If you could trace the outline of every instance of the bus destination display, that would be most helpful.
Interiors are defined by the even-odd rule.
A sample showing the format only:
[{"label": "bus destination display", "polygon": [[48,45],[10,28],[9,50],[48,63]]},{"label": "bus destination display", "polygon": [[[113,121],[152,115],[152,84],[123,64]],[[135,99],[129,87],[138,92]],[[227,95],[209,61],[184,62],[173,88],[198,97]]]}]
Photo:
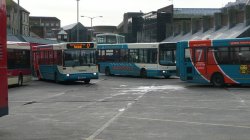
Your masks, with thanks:
[{"label": "bus destination display", "polygon": [[81,49],[90,48],[94,48],[94,43],[69,43],[68,45],[67,43],[67,48],[70,49]]}]

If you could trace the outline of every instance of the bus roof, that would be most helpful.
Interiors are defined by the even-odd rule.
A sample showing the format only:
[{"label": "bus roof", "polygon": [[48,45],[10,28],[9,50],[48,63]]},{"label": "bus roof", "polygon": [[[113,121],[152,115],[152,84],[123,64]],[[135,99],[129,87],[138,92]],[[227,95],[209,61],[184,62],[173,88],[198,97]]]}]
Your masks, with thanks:
[{"label": "bus roof", "polygon": [[230,39],[224,39],[208,40],[199,40],[183,41],[179,42],[182,43],[186,43],[184,42],[188,43],[188,46],[191,47],[202,47],[215,46],[213,47],[220,46],[237,46],[241,45],[242,46],[246,45],[250,45],[250,38],[234,38]]},{"label": "bus roof", "polygon": [[100,34],[95,35],[98,37],[99,36],[110,35],[121,36],[125,36],[123,35],[112,33],[102,33]]},{"label": "bus roof", "polygon": [[21,42],[7,41],[7,48],[10,49],[25,49],[29,50],[30,48],[30,43],[26,42]]},{"label": "bus roof", "polygon": [[130,43],[114,44],[98,44],[97,47],[99,49],[121,49],[136,48],[158,48],[159,44],[175,44],[177,43],[167,42],[155,42],[153,43]]},{"label": "bus roof", "polygon": [[[36,50],[38,48],[42,48],[44,50],[56,50],[71,49],[77,49],[92,48],[96,48],[96,43],[94,42],[64,42],[66,43],[51,44],[45,45],[41,45],[35,46],[34,45],[33,50]],[[72,47],[72,44],[76,46],[78,47]],[[68,46],[70,45],[71,47]],[[87,46],[89,45],[90,47]]]}]

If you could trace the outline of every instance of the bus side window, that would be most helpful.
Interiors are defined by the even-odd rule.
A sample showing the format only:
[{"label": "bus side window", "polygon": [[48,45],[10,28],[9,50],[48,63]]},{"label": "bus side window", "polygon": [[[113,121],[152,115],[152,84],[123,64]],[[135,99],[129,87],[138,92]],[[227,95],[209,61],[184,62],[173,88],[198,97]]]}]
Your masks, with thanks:
[{"label": "bus side window", "polygon": [[210,65],[215,65],[216,64],[214,60],[215,59],[210,59],[213,58],[213,53],[217,51],[216,50],[212,48],[210,48],[208,49],[207,58],[207,63]]},{"label": "bus side window", "polygon": [[121,56],[120,54],[120,58],[121,60],[119,61],[124,62],[128,62],[128,51],[123,49],[121,49],[120,52]]},{"label": "bus side window", "polygon": [[157,64],[157,50],[156,49],[152,49],[152,59],[151,63],[155,64],[156,62]]},{"label": "bus side window", "polygon": [[62,51],[58,50],[60,51],[57,51],[57,63],[58,65],[62,65],[63,61],[62,63]]},{"label": "bus side window", "polygon": [[229,51],[230,49],[230,55],[231,63],[234,64],[240,64],[239,51],[239,47],[230,47]]},{"label": "bus side window", "polygon": [[53,56],[53,51],[49,51],[49,64],[54,64],[54,58],[53,60],[54,54]]},{"label": "bus side window", "polygon": [[190,62],[191,60],[191,52],[189,51],[193,50],[188,48],[184,50],[186,51],[184,52],[185,54],[184,61],[186,62]]},{"label": "bus side window", "polygon": [[120,60],[120,50],[118,49],[114,49],[113,52],[113,59],[115,62],[119,62]]},{"label": "bus side window", "polygon": [[249,65],[250,63],[250,47],[242,47],[239,54],[241,62],[241,64],[245,64]]},{"label": "bus side window", "polygon": [[218,64],[230,64],[231,62],[231,58],[229,54],[230,54],[229,47],[220,47],[218,48],[214,48],[214,53],[216,60]]}]

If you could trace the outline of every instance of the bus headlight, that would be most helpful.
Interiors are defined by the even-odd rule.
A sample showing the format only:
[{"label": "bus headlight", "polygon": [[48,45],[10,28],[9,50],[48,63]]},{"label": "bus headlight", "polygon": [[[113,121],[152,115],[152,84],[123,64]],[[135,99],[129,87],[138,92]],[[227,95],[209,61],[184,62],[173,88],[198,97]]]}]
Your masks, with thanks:
[{"label": "bus headlight", "polygon": [[166,73],[166,71],[162,71],[162,73]]},{"label": "bus headlight", "polygon": [[97,74],[98,73],[94,73],[92,74],[96,76]]},{"label": "bus headlight", "polygon": [[67,77],[71,76],[69,75],[71,74],[66,74]]}]

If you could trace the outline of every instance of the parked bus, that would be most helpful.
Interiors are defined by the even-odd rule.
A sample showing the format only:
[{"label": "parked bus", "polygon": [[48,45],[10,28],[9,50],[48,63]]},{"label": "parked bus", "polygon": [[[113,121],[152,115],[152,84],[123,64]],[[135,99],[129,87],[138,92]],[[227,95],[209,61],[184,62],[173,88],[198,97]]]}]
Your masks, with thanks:
[{"label": "parked bus", "polygon": [[1,80],[0,89],[0,117],[1,117],[8,114],[8,91],[7,74],[7,54],[6,37],[6,28],[7,30],[6,23],[6,18],[7,20],[6,13],[6,5],[5,0],[0,0],[0,28],[1,26],[0,35],[0,82]]},{"label": "parked bus", "polygon": [[96,40],[97,44],[118,44],[125,43],[125,36],[117,34],[109,33],[106,33],[102,34],[97,34],[96,36]]},{"label": "parked bus", "polygon": [[54,80],[55,82],[72,81],[84,81],[85,83],[89,83],[91,79],[98,79],[98,69],[96,63],[96,44],[89,42],[79,42],[73,43],[64,43],[49,45],[44,45],[36,46],[32,48],[33,52],[33,67],[35,75],[39,78],[37,79]]},{"label": "parked bus", "polygon": [[168,78],[173,75],[176,75],[176,63],[175,59],[176,49],[176,43],[132,43],[130,44],[98,44],[97,46],[99,54],[98,59],[99,71],[108,75],[114,75],[112,74],[121,75],[126,75],[146,77],[157,77],[162,76]]},{"label": "parked bus", "polygon": [[225,84],[250,84],[250,38],[244,38],[240,39],[239,38],[235,39],[231,39],[211,40],[189,41],[178,42],[177,53],[177,66],[180,78],[184,81],[206,84],[212,84],[215,86],[222,86]]},{"label": "parked bus", "polygon": [[30,54],[30,44],[26,42],[9,42],[8,40],[7,45],[7,55],[8,61],[7,59],[8,73],[8,85],[15,85],[22,86],[24,82],[25,83],[29,82],[32,80]]}]

